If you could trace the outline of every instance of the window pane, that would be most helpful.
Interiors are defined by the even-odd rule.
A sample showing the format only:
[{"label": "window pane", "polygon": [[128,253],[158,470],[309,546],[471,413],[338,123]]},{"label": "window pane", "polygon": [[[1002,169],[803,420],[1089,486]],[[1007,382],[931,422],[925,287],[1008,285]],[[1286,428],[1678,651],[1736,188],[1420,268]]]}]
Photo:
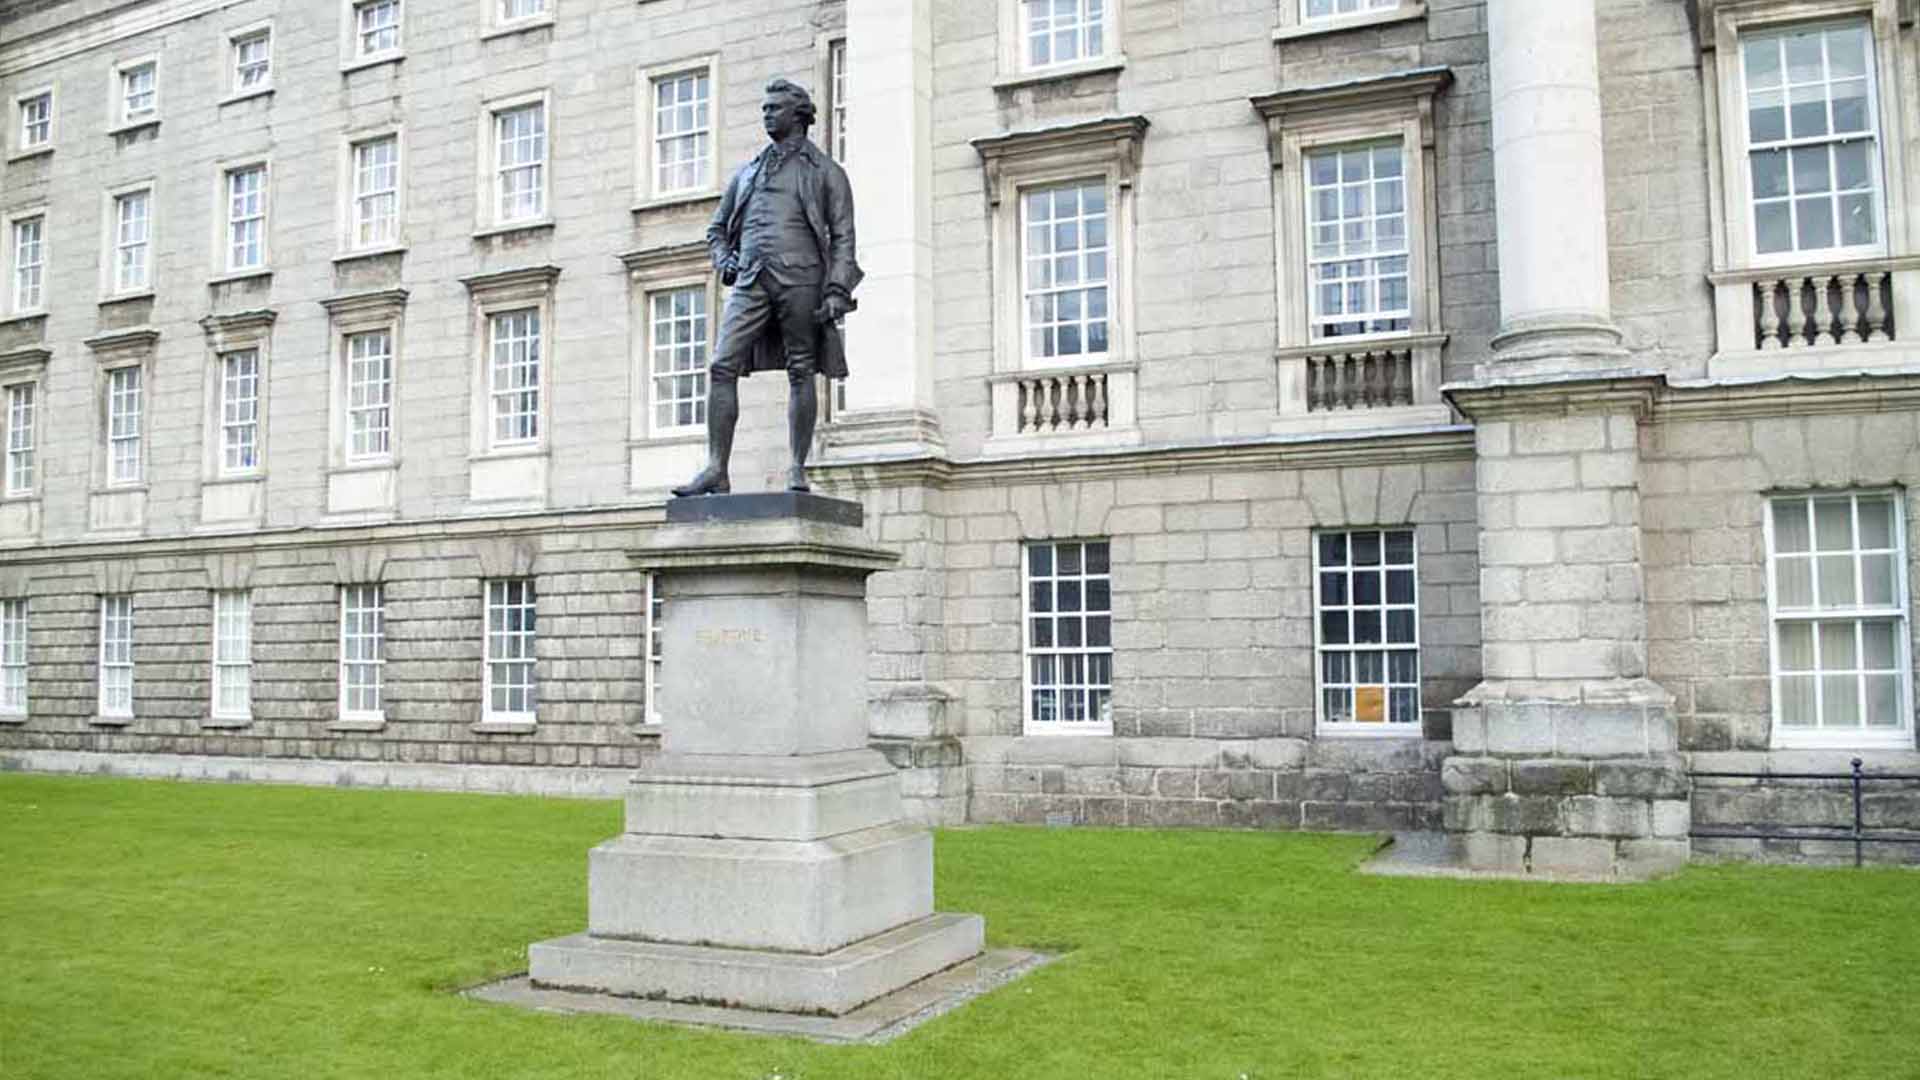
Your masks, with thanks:
[{"label": "window pane", "polygon": [[1855,625],[1852,621],[1821,623],[1818,632],[1820,669],[1824,671],[1852,670],[1857,668]]},{"label": "window pane", "polygon": [[1772,505],[1774,528],[1775,550],[1781,552],[1803,552],[1811,550],[1810,532],[1807,501],[1800,499],[1776,500]]},{"label": "window pane", "polygon": [[1869,675],[1866,679],[1867,704],[1865,722],[1868,727],[1880,727],[1895,728],[1900,726],[1901,718],[1899,695],[1900,680],[1897,675]]},{"label": "window pane", "polygon": [[1860,683],[1855,675],[1823,676],[1820,681],[1822,726],[1827,728],[1860,726],[1861,720]]},{"label": "window pane", "polygon": [[1780,714],[1783,725],[1794,727],[1813,727],[1816,721],[1816,710],[1814,676],[1789,676],[1779,679],[1781,697]]},{"label": "window pane", "polygon": [[1823,609],[1854,606],[1857,600],[1854,579],[1855,560],[1850,556],[1822,556],[1817,559],[1818,572],[1819,606]]},{"label": "window pane", "polygon": [[1801,622],[1780,624],[1778,631],[1778,653],[1780,668],[1784,671],[1810,671],[1814,669],[1813,632],[1811,625]]},{"label": "window pane", "polygon": [[1812,561],[1805,558],[1781,558],[1776,565],[1776,604],[1783,609],[1800,609],[1809,608],[1813,606],[1812,583]]}]

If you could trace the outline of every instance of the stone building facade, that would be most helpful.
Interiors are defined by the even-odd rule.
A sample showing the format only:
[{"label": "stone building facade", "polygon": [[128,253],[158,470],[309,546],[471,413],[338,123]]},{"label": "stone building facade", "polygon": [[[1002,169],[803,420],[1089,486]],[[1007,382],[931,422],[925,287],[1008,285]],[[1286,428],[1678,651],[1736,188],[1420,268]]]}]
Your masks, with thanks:
[{"label": "stone building facade", "polygon": [[[757,149],[759,87],[781,75],[817,88],[820,142],[852,176],[866,279],[812,473],[818,488],[861,501],[871,535],[903,556],[870,585],[872,731],[927,821],[1448,831],[1476,867],[1631,875],[1704,855],[1823,857],[1831,844],[1687,838],[1692,830],[1850,824],[1833,789],[1791,781],[1691,781],[1688,771],[1824,773],[1858,755],[1871,771],[1915,771],[1910,490],[1920,479],[1920,372],[1902,335],[1920,316],[1920,73],[1912,0],[1261,0],[648,0],[0,1],[0,381],[8,436],[0,548],[0,762],[12,768],[610,793],[672,724],[673,660],[652,645],[673,600],[630,561],[701,454],[705,360],[723,296],[699,242],[728,170]],[[771,485],[785,462],[780,379],[748,379],[735,470],[742,489]],[[1920,792],[1885,783],[1868,791],[1871,825],[1920,826]]]}]

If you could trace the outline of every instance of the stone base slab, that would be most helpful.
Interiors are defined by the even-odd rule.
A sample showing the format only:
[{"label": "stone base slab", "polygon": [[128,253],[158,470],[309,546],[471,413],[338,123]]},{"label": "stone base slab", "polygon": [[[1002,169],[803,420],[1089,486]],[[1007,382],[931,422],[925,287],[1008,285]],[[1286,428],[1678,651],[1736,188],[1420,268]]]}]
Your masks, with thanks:
[{"label": "stone base slab", "polygon": [[594,848],[589,857],[589,931],[596,936],[822,954],[933,913],[932,836],[923,829],[899,822],[810,842],[624,834]]},{"label": "stone base slab", "polygon": [[635,775],[627,800],[626,832],[641,834],[771,840],[810,841],[890,824],[902,818],[901,785],[896,771],[881,754],[869,749],[790,757],[660,754]]},{"label": "stone base slab", "polygon": [[842,1016],[876,999],[978,956],[984,948],[984,921],[979,915],[939,913],[821,955],[623,940],[582,934],[536,943],[529,947],[529,977],[534,988],[566,990],[790,1013]]}]

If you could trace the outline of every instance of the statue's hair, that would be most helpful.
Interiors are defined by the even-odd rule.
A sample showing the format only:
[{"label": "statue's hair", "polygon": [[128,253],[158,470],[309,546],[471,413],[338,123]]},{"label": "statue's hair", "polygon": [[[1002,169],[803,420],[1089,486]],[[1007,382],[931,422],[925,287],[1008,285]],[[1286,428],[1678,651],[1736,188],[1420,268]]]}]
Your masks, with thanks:
[{"label": "statue's hair", "polygon": [[816,108],[809,92],[803,87],[785,78],[777,77],[765,84],[765,92],[769,95],[780,94],[796,99],[798,103],[797,117],[803,125],[810,127],[816,122],[817,116]]}]

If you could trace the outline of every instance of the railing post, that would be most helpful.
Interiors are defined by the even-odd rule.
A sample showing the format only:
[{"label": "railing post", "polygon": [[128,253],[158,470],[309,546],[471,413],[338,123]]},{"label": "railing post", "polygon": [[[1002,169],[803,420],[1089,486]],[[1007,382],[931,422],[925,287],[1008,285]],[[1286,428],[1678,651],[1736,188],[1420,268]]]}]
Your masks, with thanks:
[{"label": "railing post", "polygon": [[1853,831],[1855,868],[1860,868],[1862,864],[1862,839],[1863,825],[1862,802],[1862,758],[1856,757],[1851,760],[1851,778],[1853,802]]}]

